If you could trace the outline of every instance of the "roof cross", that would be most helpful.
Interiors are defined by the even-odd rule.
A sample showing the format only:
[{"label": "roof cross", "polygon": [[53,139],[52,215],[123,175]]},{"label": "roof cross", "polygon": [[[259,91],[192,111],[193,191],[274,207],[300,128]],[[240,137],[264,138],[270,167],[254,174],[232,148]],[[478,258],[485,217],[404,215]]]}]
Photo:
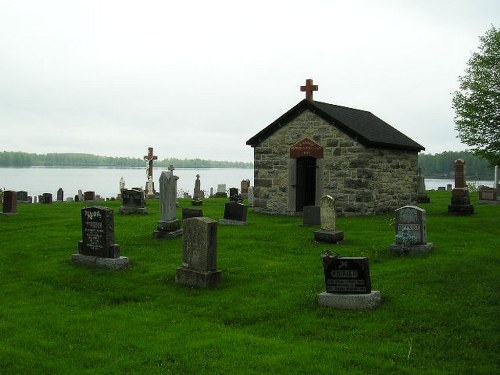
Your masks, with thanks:
[{"label": "roof cross", "polygon": [[304,86],[300,86],[300,91],[305,92],[306,92],[306,100],[313,100],[313,93],[314,91],[318,91],[318,85],[314,85],[312,79],[306,79],[306,85]]}]

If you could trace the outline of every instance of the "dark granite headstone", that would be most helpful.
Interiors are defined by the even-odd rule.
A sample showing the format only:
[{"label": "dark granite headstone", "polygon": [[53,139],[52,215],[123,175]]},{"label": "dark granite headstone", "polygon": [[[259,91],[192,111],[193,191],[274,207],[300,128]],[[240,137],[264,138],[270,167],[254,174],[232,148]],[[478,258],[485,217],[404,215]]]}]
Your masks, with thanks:
[{"label": "dark granite headstone", "polygon": [[247,222],[247,207],[242,204],[233,201],[225,204],[224,215],[224,219],[221,219],[220,222],[222,224],[245,225]]},{"label": "dark granite headstone", "polygon": [[41,201],[41,203],[50,204],[52,203],[52,194],[50,193],[43,193]]},{"label": "dark granite headstone", "polygon": [[303,209],[303,225],[321,225],[321,217],[320,213],[321,209],[320,206],[317,206],[312,205],[308,206],[304,206]]},{"label": "dark granite headstone", "polygon": [[346,294],[366,294],[371,293],[371,282],[369,264],[369,259],[366,257],[333,257],[326,260],[324,259],[324,271],[327,293]]},{"label": "dark granite headstone", "polygon": [[119,213],[123,214],[127,214],[136,213],[145,214],[149,212],[145,206],[145,199],[144,192],[140,189],[132,189],[123,189],[121,194],[123,203],[119,209]]},{"label": "dark granite headstone", "polygon": [[64,192],[62,188],[59,188],[57,191],[57,201],[59,202],[63,202],[64,200]]},{"label": "dark granite headstone", "polygon": [[183,220],[195,217],[203,217],[203,211],[200,209],[186,208],[182,208],[182,216]]},{"label": "dark granite headstone", "polygon": [[8,190],[3,192],[3,196],[2,211],[5,214],[15,214],[17,209],[17,195],[16,191],[15,191]]},{"label": "dark granite headstone", "polygon": [[105,207],[95,206],[97,207],[90,207],[82,208],[81,212],[82,226],[82,236],[83,240],[79,242],[79,253],[85,255],[107,258],[116,258],[120,257],[120,250],[119,245],[115,244],[114,231],[114,213],[112,209]]},{"label": "dark granite headstone", "polygon": [[83,195],[84,199],[82,200],[87,201],[95,201],[95,192],[93,191],[85,191]]},{"label": "dark granite headstone", "polygon": [[20,203],[25,203],[29,201],[28,194],[26,191],[18,191],[17,194],[17,201]]},{"label": "dark granite headstone", "polygon": [[242,198],[238,191],[238,189],[233,187],[229,189],[229,197],[230,201],[235,202],[241,202],[242,200]]}]

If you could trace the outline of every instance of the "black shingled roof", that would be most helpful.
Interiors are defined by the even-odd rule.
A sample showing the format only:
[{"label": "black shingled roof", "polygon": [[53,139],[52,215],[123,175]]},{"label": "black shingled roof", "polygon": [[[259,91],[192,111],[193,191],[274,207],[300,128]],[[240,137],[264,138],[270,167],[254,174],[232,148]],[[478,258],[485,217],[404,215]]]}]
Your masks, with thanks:
[{"label": "black shingled roof", "polygon": [[379,118],[370,112],[316,101],[309,101],[304,99],[291,109],[261,131],[247,141],[246,144],[254,147],[274,133],[275,131],[284,126],[304,111],[309,110],[322,118],[329,123],[337,127],[351,137],[367,147],[375,147],[392,148],[419,151],[425,150],[425,148]]}]

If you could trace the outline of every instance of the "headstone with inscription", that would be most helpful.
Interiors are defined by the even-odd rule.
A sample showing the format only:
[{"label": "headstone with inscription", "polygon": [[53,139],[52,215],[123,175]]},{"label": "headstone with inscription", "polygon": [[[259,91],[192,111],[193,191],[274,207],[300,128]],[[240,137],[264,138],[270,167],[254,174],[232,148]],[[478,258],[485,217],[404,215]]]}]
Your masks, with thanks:
[{"label": "headstone with inscription", "polygon": [[472,215],[474,212],[474,207],[471,205],[469,191],[466,183],[465,176],[465,162],[462,158],[455,161],[455,186],[452,191],[451,203],[448,207],[448,213],[459,216]]},{"label": "headstone with inscription", "polygon": [[111,208],[98,206],[82,208],[81,212],[82,228],[82,239],[78,244],[79,253],[71,255],[74,263],[89,265],[101,268],[107,268],[116,269],[126,267],[129,263],[128,258],[120,256],[120,247],[115,243],[114,222],[114,213]]},{"label": "headstone with inscription", "polygon": [[122,201],[123,201],[122,205],[119,209],[119,214],[147,214],[148,210],[145,204],[145,199],[144,192],[140,189],[123,189],[122,192]]},{"label": "headstone with inscription", "polygon": [[433,244],[427,242],[427,233],[426,210],[416,206],[409,206],[411,205],[398,208],[395,212],[395,229],[396,233],[395,238],[395,243],[390,248],[391,252],[395,254],[404,254],[411,255],[424,252],[427,252],[433,249]]},{"label": "headstone with inscription", "polygon": [[325,242],[336,243],[342,241],[344,238],[344,232],[336,229],[336,224],[335,201],[330,195],[326,195],[321,198],[320,215],[321,225],[321,229],[314,232],[314,237],[316,241]]},{"label": "headstone with inscription", "polygon": [[219,223],[223,225],[247,225],[247,212],[248,208],[244,205],[234,201],[225,204],[224,213],[224,218],[220,219]]},{"label": "headstone with inscription", "polygon": [[381,303],[380,291],[372,291],[369,261],[368,257],[344,257],[330,254],[322,257],[326,289],[327,290],[318,296],[318,301],[320,305],[339,309],[358,310],[365,310],[377,308]]},{"label": "headstone with inscription", "polygon": [[152,235],[156,238],[167,238],[176,237],[182,235],[183,229],[182,231],[180,219],[178,220],[176,211],[177,183],[178,177],[174,175],[174,166],[170,165],[167,171],[162,172],[159,179],[160,191],[160,221],[157,222],[157,228]]},{"label": "headstone with inscription", "polygon": [[7,190],[3,192],[2,213],[5,214],[16,214],[17,212],[17,191]]},{"label": "headstone with inscription", "polygon": [[220,283],[222,272],[217,269],[217,222],[207,217],[197,217],[184,220],[183,251],[182,265],[177,268],[175,279],[176,283],[190,287],[203,288],[211,287]]}]

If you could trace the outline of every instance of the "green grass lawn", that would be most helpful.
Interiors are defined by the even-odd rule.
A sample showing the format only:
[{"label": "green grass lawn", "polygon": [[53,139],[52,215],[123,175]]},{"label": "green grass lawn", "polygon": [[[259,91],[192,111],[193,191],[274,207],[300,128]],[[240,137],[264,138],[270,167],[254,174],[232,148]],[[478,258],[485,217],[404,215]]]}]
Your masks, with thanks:
[{"label": "green grass lawn", "polygon": [[[336,226],[345,233],[345,241],[335,245],[314,242],[313,231],[318,227],[303,227],[301,218],[257,214],[249,210],[249,226],[218,226],[218,268],[223,271],[222,282],[218,287],[206,290],[189,289],[175,284],[175,273],[182,260],[182,237],[173,239],[152,239],[159,217],[159,201],[148,201],[149,215],[118,215],[119,202],[106,202],[115,212],[115,237],[123,256],[130,257],[130,268],[116,271],[88,268],[73,264],[70,259],[81,239],[80,203],[19,205],[17,215],[0,215],[0,374],[110,374],[114,373],[171,374],[500,374],[499,315],[500,206],[475,204],[475,214],[466,218],[447,215],[450,192],[430,192],[432,203],[420,205],[427,210],[428,239],[436,247],[432,253],[409,258],[390,256],[389,247],[395,240],[390,215],[366,217],[340,217]],[[347,256],[370,256],[373,289],[382,291],[383,305],[375,311],[341,311],[317,306],[317,295],[325,289],[320,255],[325,249]],[[205,216],[222,219],[225,199],[206,199],[202,207]],[[190,207],[190,201],[180,199],[182,207]]]}]

